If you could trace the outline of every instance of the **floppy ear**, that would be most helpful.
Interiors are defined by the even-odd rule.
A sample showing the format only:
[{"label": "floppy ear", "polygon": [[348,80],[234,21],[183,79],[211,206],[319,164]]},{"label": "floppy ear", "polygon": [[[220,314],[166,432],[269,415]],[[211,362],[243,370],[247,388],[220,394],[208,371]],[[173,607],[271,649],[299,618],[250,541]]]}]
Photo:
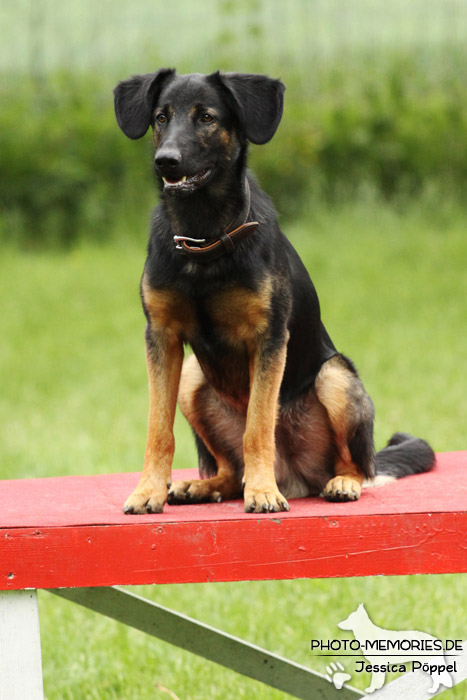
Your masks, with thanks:
[{"label": "floppy ear", "polygon": [[283,111],[283,98],[285,87],[281,81],[269,78],[266,75],[216,72],[215,76],[229,92],[233,101],[233,105],[245,134],[250,141],[256,144],[264,144],[272,138],[280,122]]},{"label": "floppy ear", "polygon": [[118,84],[114,90],[114,106],[118,124],[127,137],[137,139],[145,135],[149,127],[153,109],[164,83],[175,75],[175,69],[162,69],[155,73],[135,76]]}]

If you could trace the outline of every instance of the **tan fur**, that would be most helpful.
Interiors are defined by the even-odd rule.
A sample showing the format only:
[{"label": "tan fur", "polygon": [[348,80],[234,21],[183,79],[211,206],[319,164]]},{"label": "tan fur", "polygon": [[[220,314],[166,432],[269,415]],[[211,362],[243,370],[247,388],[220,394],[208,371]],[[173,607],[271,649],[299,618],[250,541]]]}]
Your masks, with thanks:
[{"label": "tan fur", "polygon": [[169,499],[169,503],[196,502],[220,502],[224,500],[229,500],[240,496],[241,492],[241,486],[240,481],[236,479],[233,473],[228,477],[224,474],[219,474],[214,477],[200,480],[182,481],[174,482],[171,489]]},{"label": "tan fur", "polygon": [[327,411],[336,442],[337,452],[335,467],[335,477],[328,482],[324,490],[326,497],[334,497],[344,493],[352,494],[357,499],[361,493],[361,486],[364,476],[360,469],[352,460],[347,442],[353,426],[354,411],[350,405],[351,401],[350,390],[355,377],[338,357],[333,357],[323,365],[316,379],[316,392],[319,399]]},{"label": "tan fur", "polygon": [[244,492],[245,510],[253,510],[258,513],[264,510],[288,510],[288,504],[277,487],[274,468],[276,451],[275,446],[275,431],[278,412],[278,399],[286,358],[286,343],[281,347],[273,357],[269,358],[268,363],[264,366],[263,350],[260,343],[255,352],[250,357],[250,395],[247,414],[246,428],[243,442],[245,467],[244,474],[245,488]]},{"label": "tan fur", "polygon": [[156,362],[148,351],[147,360],[149,387],[149,410],[147,442],[143,469],[138,486],[125,503],[125,508],[131,508],[133,513],[146,512],[146,503],[149,507],[149,511],[162,512],[163,506],[167,499],[167,486],[171,479],[171,469],[174,451],[173,427],[178,389],[183,356],[183,344],[175,335],[166,333],[161,342],[163,348]]},{"label": "tan fur", "polygon": [[221,143],[225,146],[227,150],[230,150],[231,143],[233,134],[231,133],[226,129],[221,129],[219,132],[219,136]]},{"label": "tan fur", "polygon": [[143,301],[150,317],[151,323],[154,327],[161,327],[171,331],[177,335],[183,337],[189,337],[194,331],[196,323],[195,320],[195,311],[191,302],[178,291],[166,289],[155,290],[150,287],[147,279],[143,276],[142,287],[142,291]]},{"label": "tan fur", "polygon": [[327,410],[333,428],[338,434],[347,431],[348,409],[349,399],[348,395],[351,379],[351,373],[347,368],[343,367],[338,359],[332,358],[323,365],[316,379],[316,390],[318,397]]},{"label": "tan fur", "polygon": [[151,332],[157,340],[157,358],[149,348],[146,353],[149,385],[149,410],[147,442],[143,469],[138,486],[125,503],[125,507],[135,513],[150,511],[161,512],[167,497],[167,485],[171,479],[171,469],[174,451],[173,427],[183,356],[183,344],[182,339],[184,328],[194,323],[192,308],[178,292],[152,289],[144,276],[142,284],[142,293],[144,304],[150,319]]},{"label": "tan fur", "polygon": [[263,281],[258,292],[235,286],[216,294],[208,301],[207,308],[213,322],[219,329],[224,339],[232,345],[237,346],[244,343],[255,343],[257,339],[267,328],[270,310],[270,304],[272,292],[272,280],[268,277]]},{"label": "tan fur", "polygon": [[205,377],[196,357],[193,353],[185,359],[182,370],[178,398],[181,409],[185,416],[189,417],[190,424],[194,426],[191,418],[195,419],[197,411],[195,400],[196,393],[201,386],[205,383]]},{"label": "tan fur", "polygon": [[238,152],[239,147],[239,143],[237,138],[234,132],[230,132],[227,130],[221,129],[219,132],[219,136],[221,143],[224,147],[226,156],[225,156],[228,161],[232,160]]}]

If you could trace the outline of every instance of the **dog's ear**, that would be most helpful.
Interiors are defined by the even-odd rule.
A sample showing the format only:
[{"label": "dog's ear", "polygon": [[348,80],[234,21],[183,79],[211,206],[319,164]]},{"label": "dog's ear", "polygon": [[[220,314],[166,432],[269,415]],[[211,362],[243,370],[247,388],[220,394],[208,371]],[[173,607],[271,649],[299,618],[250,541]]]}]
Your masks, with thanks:
[{"label": "dog's ear", "polygon": [[231,97],[231,102],[245,134],[250,141],[256,144],[264,144],[272,138],[280,122],[283,111],[283,98],[285,87],[281,80],[272,79],[264,75],[254,74],[228,73],[217,72],[211,77],[220,82],[229,93]]},{"label": "dog's ear", "polygon": [[165,82],[175,75],[175,69],[162,69],[155,73],[142,75],[136,75],[129,79],[119,83],[114,90],[114,102],[115,112],[118,124],[127,137],[137,139],[145,135],[150,125],[152,112],[159,95]]}]

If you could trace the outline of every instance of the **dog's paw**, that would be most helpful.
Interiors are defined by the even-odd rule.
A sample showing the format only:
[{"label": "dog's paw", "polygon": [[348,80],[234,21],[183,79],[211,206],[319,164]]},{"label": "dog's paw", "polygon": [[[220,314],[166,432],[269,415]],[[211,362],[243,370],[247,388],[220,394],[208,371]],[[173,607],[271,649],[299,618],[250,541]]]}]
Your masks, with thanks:
[{"label": "dog's paw", "polygon": [[361,485],[359,481],[349,476],[337,476],[330,480],[329,480],[324,489],[323,496],[330,501],[339,501],[341,502],[358,500],[361,494]]},{"label": "dog's paw", "polygon": [[288,502],[282,495],[277,488],[268,490],[252,489],[245,487],[244,494],[244,500],[245,512],[250,513],[263,513],[285,511],[289,511],[290,509]]},{"label": "dog's paw", "polygon": [[173,483],[168,494],[168,503],[171,505],[180,505],[189,503],[222,502],[222,494],[211,484],[209,479],[205,480],[181,481]]},{"label": "dog's paw", "polygon": [[126,514],[139,514],[162,513],[164,505],[167,499],[167,488],[164,493],[154,489],[142,488],[137,488],[128,498],[124,504],[123,511]]}]

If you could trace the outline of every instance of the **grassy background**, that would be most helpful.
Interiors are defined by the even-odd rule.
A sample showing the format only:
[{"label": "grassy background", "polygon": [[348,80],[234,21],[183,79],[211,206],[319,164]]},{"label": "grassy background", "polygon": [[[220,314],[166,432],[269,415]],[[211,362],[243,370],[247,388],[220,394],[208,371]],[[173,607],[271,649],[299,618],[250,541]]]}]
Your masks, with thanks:
[{"label": "grassy background", "polygon": [[4,4],[0,10],[0,29],[6,27],[0,45],[0,243],[14,241],[21,247],[72,246],[80,239],[110,239],[124,212],[117,202],[146,211],[153,185],[147,175],[152,158],[149,138],[133,144],[116,128],[111,91],[119,79],[173,65],[181,72],[224,70],[259,72],[281,77],[287,86],[284,118],[271,147],[252,149],[252,164],[283,215],[295,219],[310,200],[331,204],[372,194],[393,202],[420,196],[463,201],[467,185],[467,4],[462,0],[393,0],[390,4],[377,0],[291,0],[287,4],[276,0],[213,0],[200,4],[183,0],[162,10],[153,0],[91,2],[86,0],[77,5],[59,0],[39,0]]},{"label": "grassy background", "polygon": [[[140,233],[136,243],[121,230],[111,245],[82,244],[66,254],[49,251],[27,255],[12,247],[3,253],[0,263],[0,293],[2,299],[0,361],[0,439],[4,477],[48,476],[57,474],[118,472],[139,470],[145,444],[147,397],[143,341],[144,324],[138,297],[138,281],[144,259],[144,221]],[[376,404],[376,441],[380,447],[394,430],[401,429],[429,438],[436,450],[465,449],[464,344],[467,246],[464,211],[446,208],[437,214],[415,206],[398,213],[391,206],[366,202],[331,211],[323,209],[285,228],[304,259],[321,296],[324,321],[339,348],[353,357]],[[460,575],[167,586],[139,589],[146,596],[324,672],[325,659],[310,659],[309,639],[341,635],[335,624],[363,601],[374,621],[384,627],[423,629],[444,638],[465,638],[465,578]],[[41,592],[40,602],[46,696],[48,700],[142,700],[169,697],[155,686],[158,682],[183,698],[279,698],[285,696],[68,603]],[[175,467],[188,467],[196,464],[191,435],[182,417],[177,416]],[[445,698],[465,698],[464,687],[446,692]],[[368,686],[369,676],[357,676],[352,681],[361,688]]]}]

